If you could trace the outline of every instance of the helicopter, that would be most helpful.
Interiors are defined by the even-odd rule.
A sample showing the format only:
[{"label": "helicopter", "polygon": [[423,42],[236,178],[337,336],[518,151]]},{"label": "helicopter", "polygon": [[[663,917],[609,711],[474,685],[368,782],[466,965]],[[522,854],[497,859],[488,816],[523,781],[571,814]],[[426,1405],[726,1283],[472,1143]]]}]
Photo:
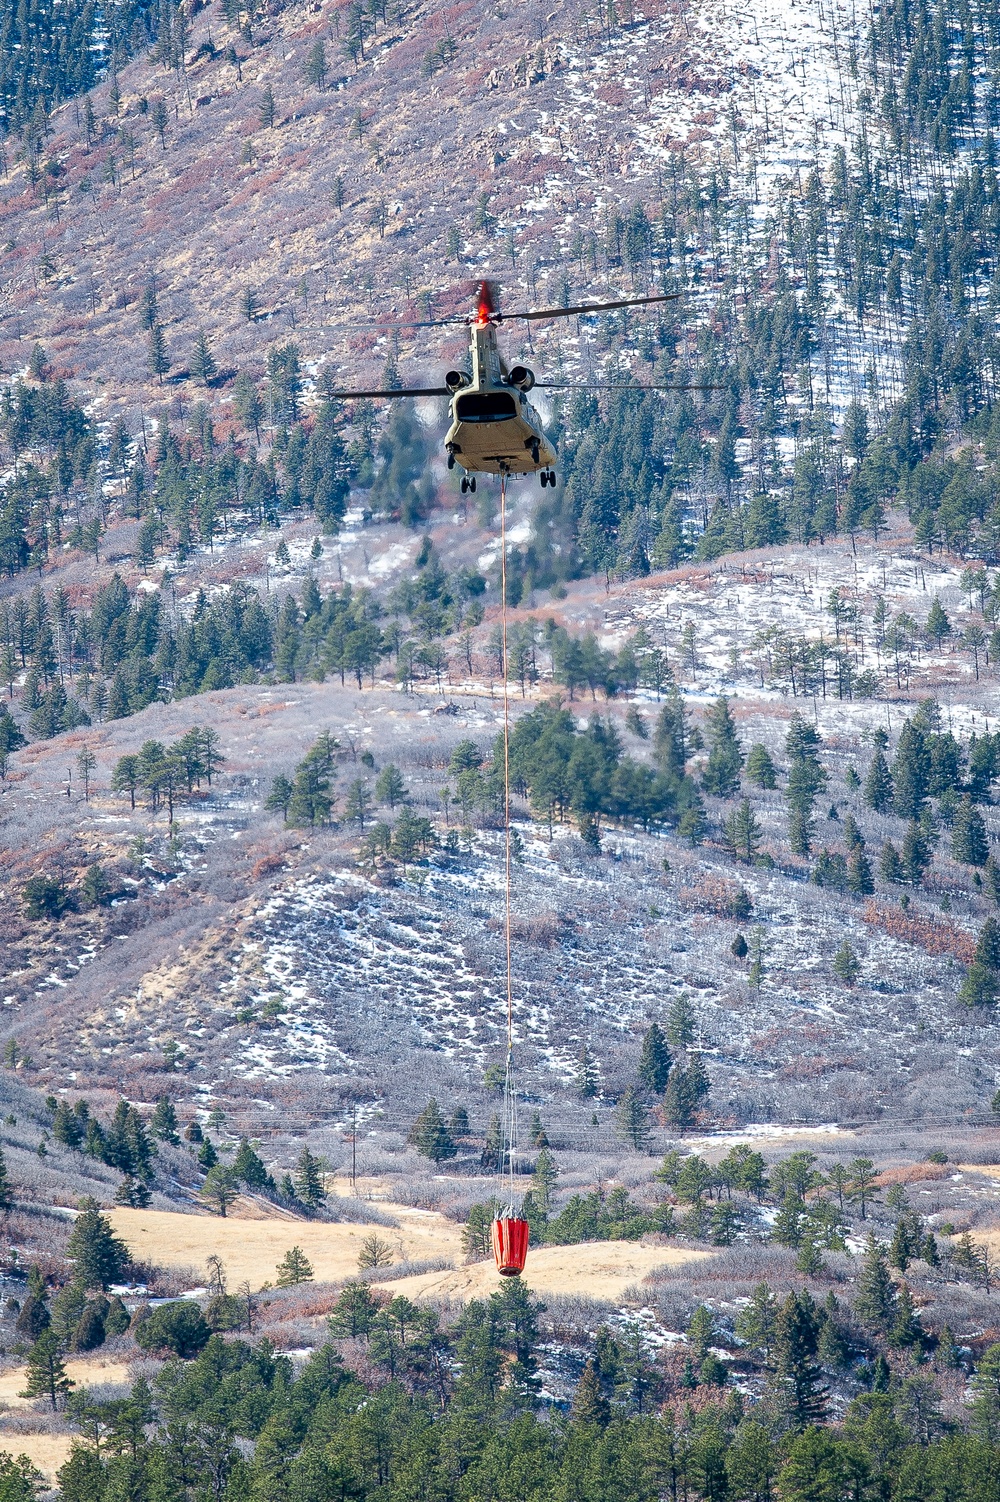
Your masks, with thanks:
[{"label": "helicopter", "polygon": [[542,487],[556,485],[556,452],[528,395],[534,389],[708,390],[715,387],[682,385],[668,386],[615,383],[597,386],[586,383],[539,381],[525,364],[508,367],[498,351],[497,329],[511,320],[541,321],[677,300],[679,292],[509,313],[499,311],[493,282],[479,281],[475,313],[439,319],[376,326],[391,329],[414,329],[460,325],[469,328],[469,370],[448,370],[440,387],[329,392],[332,399],[395,399],[450,396],[450,424],[443,441],[449,470],[458,465],[463,471],[461,493],[476,492],[476,475],[483,473],[505,476],[539,473]]}]

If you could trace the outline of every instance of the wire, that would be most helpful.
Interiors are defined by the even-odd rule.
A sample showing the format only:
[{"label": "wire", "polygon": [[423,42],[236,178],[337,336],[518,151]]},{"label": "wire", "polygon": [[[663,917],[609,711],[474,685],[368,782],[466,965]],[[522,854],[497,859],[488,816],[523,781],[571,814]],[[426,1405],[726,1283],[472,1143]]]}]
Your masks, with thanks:
[{"label": "wire", "polygon": [[[510,808],[510,724],[509,709],[506,508],[506,473],[501,471],[500,482],[501,577],[501,610],[503,702],[504,786],[504,826],[505,840],[504,861],[505,917],[504,926],[505,948],[507,1021],[507,1046],[504,1091],[500,1175],[501,1179],[501,1200],[507,1187],[506,1204],[500,1212],[513,1216],[516,1137],[516,1117],[513,1072],[513,996],[511,931],[512,927],[512,888],[511,873],[512,851]],[[506,1172],[508,1184],[504,1186],[503,1179]]]}]

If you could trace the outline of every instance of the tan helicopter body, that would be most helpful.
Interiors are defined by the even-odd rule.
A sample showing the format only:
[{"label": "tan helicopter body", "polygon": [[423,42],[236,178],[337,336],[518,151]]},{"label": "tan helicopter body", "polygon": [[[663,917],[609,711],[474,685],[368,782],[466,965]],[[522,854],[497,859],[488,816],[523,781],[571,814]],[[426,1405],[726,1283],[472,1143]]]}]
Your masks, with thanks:
[{"label": "tan helicopter body", "polygon": [[[447,387],[455,393],[451,401],[451,424],[444,440],[450,468],[457,464],[470,473],[519,474],[543,471],[543,484],[556,482],[550,468],[555,462],[555,451],[544,435],[541,419],[526,395],[534,384],[534,377],[526,367],[516,366],[509,371],[499,355],[494,325],[475,323],[470,331],[471,374],[450,371],[445,378]],[[463,490],[468,487],[463,477]]]},{"label": "tan helicopter body", "polygon": [[498,312],[492,283],[479,282],[476,314],[469,316],[375,326],[394,330],[462,324],[469,329],[471,371],[449,371],[442,387],[331,392],[333,399],[391,399],[449,395],[451,423],[444,441],[449,468],[463,468],[462,491],[476,490],[476,473],[490,473],[503,476],[539,472],[542,485],[555,485],[555,451],[545,434],[539,415],[526,396],[536,386],[540,389],[706,390],[710,386],[657,386],[611,383],[537,382],[531,369],[518,365],[508,369],[497,350],[496,327],[512,319],[535,321],[593,313],[674,300],[680,294],[674,293],[566,307],[504,313]]}]

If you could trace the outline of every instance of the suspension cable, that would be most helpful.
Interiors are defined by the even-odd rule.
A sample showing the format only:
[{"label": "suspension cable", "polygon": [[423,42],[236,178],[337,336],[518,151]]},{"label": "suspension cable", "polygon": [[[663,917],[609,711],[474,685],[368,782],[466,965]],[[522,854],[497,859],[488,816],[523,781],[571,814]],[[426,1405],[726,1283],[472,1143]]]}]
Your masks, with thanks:
[{"label": "suspension cable", "polygon": [[513,1215],[516,1139],[516,1118],[513,1073],[513,999],[511,931],[512,927],[512,883],[511,878],[512,848],[510,808],[510,727],[509,706],[506,511],[506,472],[500,471],[501,607],[504,773],[504,892],[505,898],[504,923],[507,1019],[507,1044],[504,1091],[501,1157],[501,1190],[505,1173],[508,1180],[505,1211]]}]

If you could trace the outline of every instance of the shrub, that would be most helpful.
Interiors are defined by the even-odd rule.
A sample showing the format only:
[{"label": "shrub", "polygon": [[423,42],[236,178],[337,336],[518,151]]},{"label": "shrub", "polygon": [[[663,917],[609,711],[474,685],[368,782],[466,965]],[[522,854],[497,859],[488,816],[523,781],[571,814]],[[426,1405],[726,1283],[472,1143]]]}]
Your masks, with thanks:
[{"label": "shrub", "polygon": [[135,1329],[135,1341],[144,1351],[170,1350],[183,1359],[193,1358],[203,1349],[211,1334],[210,1328],[197,1304],[190,1300],[178,1300],[156,1307]]}]

